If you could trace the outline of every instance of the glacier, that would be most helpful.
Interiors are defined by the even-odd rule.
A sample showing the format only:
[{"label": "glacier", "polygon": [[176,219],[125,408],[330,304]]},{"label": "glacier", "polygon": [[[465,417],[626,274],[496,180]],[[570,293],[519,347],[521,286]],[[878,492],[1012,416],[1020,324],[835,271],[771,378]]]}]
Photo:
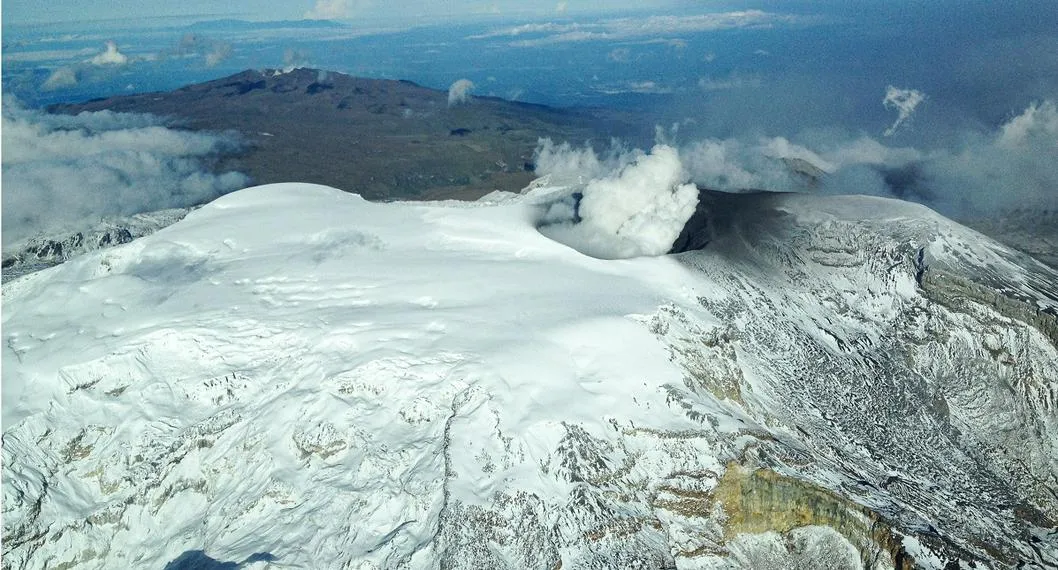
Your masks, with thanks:
[{"label": "glacier", "polygon": [[918,205],[883,198],[781,194],[720,195],[704,192],[672,254],[604,260],[577,251],[540,233],[540,220],[566,188],[535,187],[522,194],[496,193],[476,202],[373,203],[333,188],[281,183],[227,194],[151,235],[9,281],[3,287],[3,568],[192,568],[206,560],[247,568],[835,568],[1052,567],[1058,564],[1058,325],[1058,273]]}]

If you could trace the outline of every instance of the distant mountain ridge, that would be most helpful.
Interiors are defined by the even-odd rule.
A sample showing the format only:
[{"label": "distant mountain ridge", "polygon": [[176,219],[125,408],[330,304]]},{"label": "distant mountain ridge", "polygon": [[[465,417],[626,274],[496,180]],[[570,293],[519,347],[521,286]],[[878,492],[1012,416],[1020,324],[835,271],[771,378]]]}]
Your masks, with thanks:
[{"label": "distant mountain ridge", "polygon": [[[125,95],[49,107],[52,112],[71,113],[105,110],[150,113],[171,118],[173,125],[186,128],[237,132],[245,143],[244,153],[217,161],[217,171],[237,170],[249,175],[252,185],[282,182],[313,182],[357,193],[371,200],[431,199],[476,199],[495,190],[519,191],[535,178],[533,157],[539,138],[546,137],[576,145],[621,138],[634,147],[649,147],[654,139],[654,118],[621,111],[592,108],[563,109],[490,97],[471,97],[469,104],[449,107],[447,93],[404,80],[370,79],[310,68],[247,70],[224,78],[187,86],[168,92]],[[965,223],[1054,267],[1058,267],[1055,212],[1008,212],[993,219],[961,219]],[[806,161],[786,159],[786,167],[813,180],[824,175]],[[285,22],[252,22],[221,20],[200,24],[279,25]],[[303,26],[340,24],[324,21],[291,21]]]},{"label": "distant mountain ridge", "polygon": [[70,113],[105,110],[149,113],[173,118],[173,123],[187,128],[238,132],[247,144],[245,153],[221,162],[219,168],[244,172],[257,184],[292,181],[318,183],[361,194],[369,199],[477,198],[494,190],[518,191],[533,179],[533,153],[541,136],[578,143],[594,140],[608,141],[612,136],[651,140],[654,130],[635,125],[651,124],[624,112],[593,109],[560,109],[487,97],[471,97],[468,103],[450,107],[447,93],[405,81],[360,78],[316,69],[300,68],[289,70],[247,70],[231,76],[166,92],[128,95],[50,107],[53,112]]},{"label": "distant mountain ridge", "polygon": [[287,20],[265,21],[252,21],[237,19],[218,19],[201,21],[190,24],[188,28],[195,31],[224,31],[270,29],[309,29],[342,28],[347,26],[331,20]]}]

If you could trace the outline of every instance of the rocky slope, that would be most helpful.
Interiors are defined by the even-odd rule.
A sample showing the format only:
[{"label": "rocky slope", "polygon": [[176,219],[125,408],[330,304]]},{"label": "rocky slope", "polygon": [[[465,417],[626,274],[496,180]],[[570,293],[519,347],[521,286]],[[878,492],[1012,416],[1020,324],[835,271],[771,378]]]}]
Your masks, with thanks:
[{"label": "rocky slope", "polygon": [[3,281],[62,263],[86,252],[117,246],[154,232],[182,219],[189,210],[185,209],[168,209],[122,217],[114,217],[106,219],[83,231],[53,235],[40,235],[17,244],[6,244],[2,265]]}]

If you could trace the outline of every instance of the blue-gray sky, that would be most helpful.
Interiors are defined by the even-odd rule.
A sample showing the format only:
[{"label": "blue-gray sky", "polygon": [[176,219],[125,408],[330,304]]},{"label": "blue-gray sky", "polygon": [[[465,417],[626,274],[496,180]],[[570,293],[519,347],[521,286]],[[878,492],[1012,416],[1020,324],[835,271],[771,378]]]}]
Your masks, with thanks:
[{"label": "blue-gray sky", "polygon": [[531,1],[509,0],[400,0],[393,2],[378,0],[293,0],[285,3],[272,0],[184,0],[177,2],[169,0],[52,0],[45,2],[34,0],[6,0],[3,6],[4,25],[132,18],[167,17],[235,17],[253,20],[275,20],[317,18],[344,20],[354,19],[403,19],[420,21],[425,18],[465,18],[488,15],[522,17],[584,12],[664,7],[676,4],[673,0],[542,0]]}]

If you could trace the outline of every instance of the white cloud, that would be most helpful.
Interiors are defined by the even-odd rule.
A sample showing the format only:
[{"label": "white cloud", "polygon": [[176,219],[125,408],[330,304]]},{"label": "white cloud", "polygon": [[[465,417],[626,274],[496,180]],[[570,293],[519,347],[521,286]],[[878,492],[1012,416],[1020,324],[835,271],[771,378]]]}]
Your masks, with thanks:
[{"label": "white cloud", "polygon": [[533,46],[560,43],[602,40],[622,40],[734,29],[768,28],[780,25],[806,21],[804,17],[753,10],[679,16],[652,16],[645,18],[619,18],[587,23],[545,23],[527,24],[499,29],[469,37],[475,39],[503,37],[540,36],[513,42],[516,46]]},{"label": "white cloud", "polygon": [[[130,63],[135,60],[120,52],[115,41],[107,40],[103,51],[98,53],[92,57],[71,65],[65,65],[52,71],[41,85],[42,91],[53,91],[79,85],[85,78],[89,80],[117,72],[117,69]],[[139,61],[154,59],[149,57],[139,57]],[[93,53],[89,49],[87,53]]]},{"label": "white cloud", "polygon": [[540,176],[548,176],[552,184],[561,185],[582,185],[595,178],[600,178],[617,171],[641,156],[641,152],[631,151],[614,143],[611,147],[609,153],[601,157],[589,146],[574,148],[567,141],[557,145],[550,139],[540,139],[534,153],[535,173]]},{"label": "white cloud", "polygon": [[52,72],[42,85],[42,89],[46,91],[50,91],[70,87],[77,85],[79,81],[77,71],[74,67],[59,67]]},{"label": "white cloud", "polygon": [[608,60],[618,63],[625,63],[629,61],[631,57],[631,51],[627,48],[621,46],[610,51],[607,56]]},{"label": "white cloud", "polygon": [[764,187],[763,178],[758,172],[753,172],[743,165],[743,149],[737,141],[703,140],[695,143],[684,149],[684,162],[694,181],[704,187],[719,190],[744,190]]},{"label": "white cloud", "polygon": [[[1008,148],[1016,148],[1037,142],[1041,142],[1045,146],[1049,146],[1058,153],[1058,106],[1052,101],[1045,101],[1042,103],[1034,102],[1021,114],[1002,125],[998,137],[998,145]],[[1054,159],[1058,161],[1058,154],[1056,154]]]},{"label": "white cloud", "polygon": [[904,165],[923,159],[923,153],[913,148],[896,148],[887,146],[872,138],[864,136],[852,141],[844,141],[822,151],[827,160],[838,167],[854,165],[864,165],[887,166]]},{"label": "white cloud", "polygon": [[201,56],[207,67],[214,67],[229,58],[233,51],[231,44],[204,36],[200,34],[188,33],[180,39],[175,48],[175,54],[181,56]]},{"label": "white cloud", "polygon": [[883,104],[887,109],[890,108],[897,110],[898,116],[894,123],[884,132],[884,136],[892,136],[908,120],[919,104],[923,102],[926,98],[925,94],[919,91],[912,89],[901,89],[890,85],[887,88]]},{"label": "white cloud", "polygon": [[67,61],[71,59],[79,59],[92,54],[96,53],[94,49],[88,48],[80,49],[50,50],[38,50],[18,52],[5,51],[2,56],[4,62],[18,62],[22,63],[35,62],[58,62]]},{"label": "white cloud", "polygon": [[815,152],[803,146],[791,142],[784,137],[774,137],[769,139],[762,139],[759,146],[761,152],[764,156],[786,160],[795,159],[803,161],[824,172],[833,172],[838,166],[828,161]]},{"label": "white cloud", "polygon": [[470,98],[470,93],[474,88],[474,83],[467,79],[460,79],[452,83],[448,91],[448,105],[451,107],[469,102]]},{"label": "white cloud", "polygon": [[704,91],[720,91],[733,89],[754,88],[758,88],[762,85],[762,81],[761,77],[755,75],[745,76],[734,74],[724,77],[701,77],[698,81],[698,87]]},{"label": "white cloud", "polygon": [[214,45],[213,49],[206,53],[204,59],[207,67],[214,67],[231,56],[232,50],[231,46],[229,44],[219,43]]},{"label": "white cloud", "polygon": [[309,66],[311,57],[308,51],[298,48],[289,48],[284,51],[283,64],[283,73],[289,73],[295,69]]},{"label": "white cloud", "polygon": [[629,161],[624,161],[614,170],[607,173],[600,172],[606,162],[598,159],[590,149],[571,149],[568,145],[556,147],[546,140],[537,151],[538,167],[546,154],[548,166],[566,169],[580,165],[597,176],[580,188],[579,198],[574,194],[548,204],[539,228],[542,233],[587,255],[604,259],[616,259],[666,254],[697,206],[698,188],[686,182],[687,177],[675,148],[658,144],[647,154],[638,153]]},{"label": "white cloud", "polygon": [[351,14],[351,4],[350,0],[316,0],[314,7],[303,14],[304,19],[322,20],[339,19],[348,18]]},{"label": "white cloud", "polygon": [[834,171],[837,165],[810,149],[794,143],[783,137],[761,138],[756,140],[712,139],[700,140],[681,148],[681,158],[692,180],[700,186],[716,190],[737,192],[751,190],[786,191],[800,191],[807,189],[806,181],[792,165],[798,162],[809,165],[814,169],[825,174]]},{"label": "white cloud", "polygon": [[631,93],[646,94],[668,94],[673,93],[673,89],[653,81],[630,81],[615,85],[611,84],[599,86],[595,88],[598,92],[609,95],[615,95]]},{"label": "white cloud", "polygon": [[105,50],[87,61],[93,65],[102,66],[112,65],[117,66],[124,65],[129,62],[129,58],[120,52],[114,41],[108,40],[105,44]]},{"label": "white cloud", "polygon": [[779,24],[792,22],[798,19],[794,16],[772,13],[759,10],[740,11],[682,16],[653,16],[643,19],[628,18],[610,21],[608,27],[612,33],[627,37],[714,31],[733,29],[769,28]]},{"label": "white cloud", "polygon": [[665,87],[653,81],[633,81],[635,82],[630,82],[628,90],[635,93],[654,94],[664,94],[671,93],[672,89],[668,87]]},{"label": "white cloud", "polygon": [[582,24],[573,23],[567,24],[562,24],[551,22],[545,23],[531,23],[495,30],[481,34],[468,36],[468,39],[485,39],[497,37],[515,37],[523,35],[567,33],[581,28]]},{"label": "white cloud", "polygon": [[245,185],[248,179],[239,173],[211,174],[205,170],[206,163],[219,153],[233,148],[230,141],[215,135],[172,130],[162,126],[157,118],[144,115],[111,113],[107,111],[69,116],[53,115],[23,108],[11,98],[4,98],[2,119],[3,235],[5,246],[43,231],[72,230],[108,215],[120,215],[197,204]]},{"label": "white cloud", "polygon": [[[990,132],[963,131],[956,146],[927,149],[888,146],[876,139],[864,136],[850,139],[839,136],[816,134],[812,146],[796,144],[782,137],[764,138],[753,141],[735,139],[699,141],[681,148],[681,159],[692,180],[701,186],[721,190],[820,191],[837,194],[869,194],[891,196],[923,203],[948,215],[976,217],[1012,209],[1058,209],[1058,105],[1049,100],[1029,105],[1024,111]],[[800,166],[810,164],[818,173],[807,172]]]}]

